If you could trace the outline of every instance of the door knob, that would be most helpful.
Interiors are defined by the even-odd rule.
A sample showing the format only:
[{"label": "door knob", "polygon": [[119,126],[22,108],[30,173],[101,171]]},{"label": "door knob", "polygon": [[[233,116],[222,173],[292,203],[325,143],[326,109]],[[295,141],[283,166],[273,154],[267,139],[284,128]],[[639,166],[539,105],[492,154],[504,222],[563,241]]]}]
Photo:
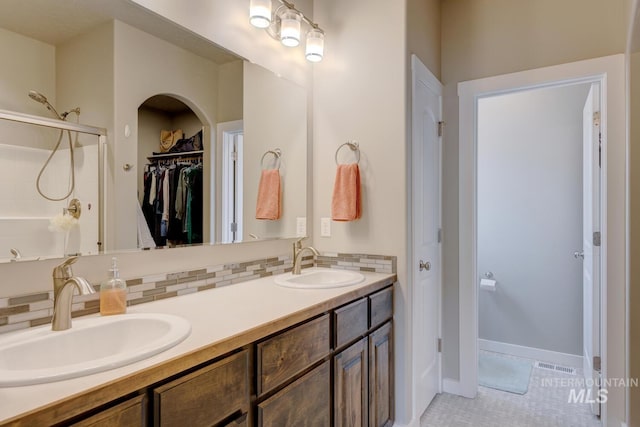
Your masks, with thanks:
[{"label": "door knob", "polygon": [[430,271],[431,267],[431,265],[429,261],[425,262],[422,260],[420,260],[419,263],[419,271],[424,271],[422,270]]},{"label": "door knob", "polygon": [[577,251],[572,255],[577,259],[584,259],[584,251]]}]

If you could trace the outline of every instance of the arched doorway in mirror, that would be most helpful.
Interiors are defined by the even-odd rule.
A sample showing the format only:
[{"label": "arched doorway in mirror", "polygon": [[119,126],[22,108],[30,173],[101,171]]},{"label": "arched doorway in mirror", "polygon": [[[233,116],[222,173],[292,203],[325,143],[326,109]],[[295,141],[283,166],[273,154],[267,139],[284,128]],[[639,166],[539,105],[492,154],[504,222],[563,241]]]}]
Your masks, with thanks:
[{"label": "arched doorway in mirror", "polygon": [[210,211],[208,194],[210,190],[207,167],[209,156],[205,154],[208,148],[206,141],[208,127],[186,103],[176,97],[167,95],[155,95],[144,101],[138,108],[138,194],[141,210],[138,214],[138,246],[143,248],[197,244],[208,240]]}]

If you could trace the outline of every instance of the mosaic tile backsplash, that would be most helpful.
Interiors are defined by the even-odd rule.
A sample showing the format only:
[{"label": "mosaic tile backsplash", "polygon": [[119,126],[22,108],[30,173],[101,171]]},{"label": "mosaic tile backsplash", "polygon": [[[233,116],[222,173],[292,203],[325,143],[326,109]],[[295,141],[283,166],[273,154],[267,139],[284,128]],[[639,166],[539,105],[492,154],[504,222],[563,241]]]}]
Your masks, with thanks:
[{"label": "mosaic tile backsplash", "polygon": [[[293,266],[292,255],[283,255],[275,257],[244,262],[215,265],[194,270],[144,276],[139,278],[127,279],[127,306],[140,304],[230,285],[259,278],[290,272]],[[53,291],[0,298],[0,333],[51,323],[53,308]],[[302,268],[308,268],[313,266],[384,273],[390,274],[396,273],[396,257],[390,256],[359,254],[325,253],[316,257],[311,256],[303,257]],[[87,296],[74,296],[72,307],[72,318],[99,312],[99,293]],[[99,283],[93,283],[94,288],[99,292]]]}]

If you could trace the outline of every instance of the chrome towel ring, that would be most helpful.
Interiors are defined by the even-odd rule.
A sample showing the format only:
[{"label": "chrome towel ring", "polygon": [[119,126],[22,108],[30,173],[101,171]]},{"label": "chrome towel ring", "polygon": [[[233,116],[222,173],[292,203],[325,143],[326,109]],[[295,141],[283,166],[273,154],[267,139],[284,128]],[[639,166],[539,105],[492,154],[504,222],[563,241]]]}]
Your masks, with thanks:
[{"label": "chrome towel ring", "polygon": [[339,146],[336,151],[335,154],[335,161],[337,166],[339,164],[338,159],[338,154],[341,149],[345,146],[349,147],[351,151],[355,152],[356,159],[356,163],[359,163],[360,157],[359,143],[355,141],[347,141]]},{"label": "chrome towel ring", "polygon": [[260,162],[262,170],[263,169],[265,169],[264,164],[265,157],[270,154],[274,155],[276,165],[277,165],[276,169],[280,170],[280,163],[282,152],[279,148],[275,148],[274,150],[269,150],[264,153],[262,157]]}]

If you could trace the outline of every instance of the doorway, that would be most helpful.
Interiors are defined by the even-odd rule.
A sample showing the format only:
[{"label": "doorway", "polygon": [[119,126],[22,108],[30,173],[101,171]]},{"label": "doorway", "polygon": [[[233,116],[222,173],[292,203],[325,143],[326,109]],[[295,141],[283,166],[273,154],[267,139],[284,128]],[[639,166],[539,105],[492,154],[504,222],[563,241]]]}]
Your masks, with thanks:
[{"label": "doorway", "polygon": [[[601,263],[601,294],[600,313],[602,378],[625,376],[624,349],[624,273],[625,246],[624,233],[625,190],[624,119],[624,59],[622,55],[611,56],[461,83],[458,88],[460,100],[459,109],[460,137],[459,170],[459,314],[460,394],[473,399],[478,391],[478,306],[479,282],[483,273],[478,267],[477,136],[478,102],[482,98],[529,89],[584,83],[599,83],[602,95],[600,124],[602,137],[602,167],[598,173],[601,183],[600,212],[602,212],[600,241]],[[614,422],[624,416],[624,389],[608,389],[608,402],[602,405],[602,419]],[[607,412],[609,407],[614,408],[610,417]]]},{"label": "doorway", "polygon": [[[584,385],[582,401],[567,406],[567,411],[599,414],[598,390],[599,368],[591,362],[600,357],[599,273],[600,269],[599,246],[593,244],[594,236],[600,232],[599,120],[601,108],[599,83],[579,82],[482,96],[477,105],[477,265],[479,273],[478,314],[479,384],[500,390],[523,394],[537,383],[563,378]],[[567,396],[561,396],[558,405],[567,404]],[[544,376],[543,367],[556,375]],[[516,373],[507,377],[503,373],[511,369]]]}]

